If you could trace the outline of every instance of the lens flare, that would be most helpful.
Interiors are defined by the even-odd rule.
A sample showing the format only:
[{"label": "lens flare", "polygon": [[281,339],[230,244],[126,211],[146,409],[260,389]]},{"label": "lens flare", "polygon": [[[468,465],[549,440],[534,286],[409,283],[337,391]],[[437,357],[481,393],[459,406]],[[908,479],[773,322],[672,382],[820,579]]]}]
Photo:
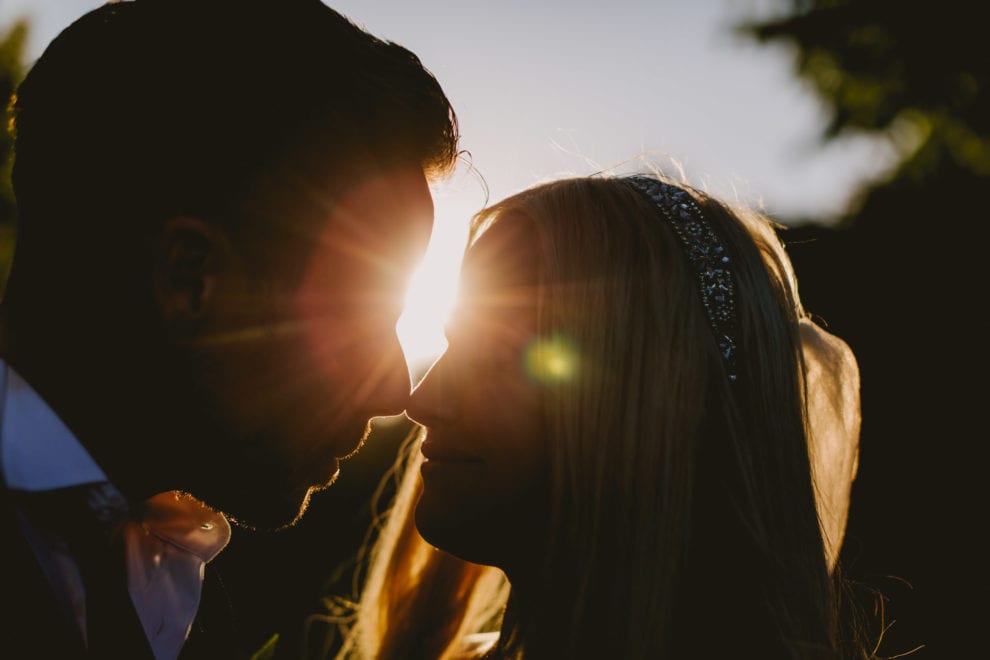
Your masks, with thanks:
[{"label": "lens flare", "polygon": [[547,338],[538,338],[532,341],[525,351],[524,360],[526,370],[530,377],[538,382],[546,384],[552,384],[572,380],[576,374],[578,366],[578,359],[577,352],[572,342],[566,337],[559,335]]}]

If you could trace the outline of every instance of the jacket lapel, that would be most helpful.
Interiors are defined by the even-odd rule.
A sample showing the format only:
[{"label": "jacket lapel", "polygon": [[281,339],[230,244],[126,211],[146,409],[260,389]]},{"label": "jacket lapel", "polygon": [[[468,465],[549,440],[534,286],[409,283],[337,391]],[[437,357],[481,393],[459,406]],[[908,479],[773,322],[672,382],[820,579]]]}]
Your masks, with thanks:
[{"label": "jacket lapel", "polygon": [[0,564],[0,574],[4,590],[3,615],[0,619],[0,657],[83,658],[85,654],[82,637],[74,622],[68,620],[59,605],[44,573],[21,530],[20,521],[6,489],[0,486],[0,545],[3,549],[4,560]]}]

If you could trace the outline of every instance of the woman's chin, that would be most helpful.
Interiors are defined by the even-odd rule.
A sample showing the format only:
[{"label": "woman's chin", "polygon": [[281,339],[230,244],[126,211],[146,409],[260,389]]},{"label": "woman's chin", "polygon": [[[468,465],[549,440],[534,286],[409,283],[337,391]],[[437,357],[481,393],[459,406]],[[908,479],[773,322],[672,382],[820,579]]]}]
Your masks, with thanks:
[{"label": "woman's chin", "polygon": [[491,547],[491,539],[487,538],[493,527],[477,515],[477,509],[472,510],[464,500],[456,501],[441,497],[433,498],[424,492],[415,508],[415,523],[420,534],[428,543],[441,550],[468,562],[491,564],[491,559],[485,549]]}]

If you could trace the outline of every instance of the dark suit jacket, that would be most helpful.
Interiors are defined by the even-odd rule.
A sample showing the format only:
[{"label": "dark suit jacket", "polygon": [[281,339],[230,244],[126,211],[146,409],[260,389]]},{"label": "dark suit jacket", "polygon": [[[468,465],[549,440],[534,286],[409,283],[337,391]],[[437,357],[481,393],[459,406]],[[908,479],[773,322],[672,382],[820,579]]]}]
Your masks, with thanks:
[{"label": "dark suit jacket", "polygon": [[[3,604],[0,613],[0,660],[75,660],[87,657],[83,641],[76,624],[65,616],[33,551],[24,537],[8,491],[0,486],[0,594]],[[238,654],[233,644],[232,617],[229,604],[218,578],[208,565],[201,605],[187,642],[180,656],[184,660],[237,658]],[[141,625],[136,621],[127,625]]]},{"label": "dark suit jacket", "polygon": [[0,486],[0,546],[2,553],[0,560],[0,592],[3,604],[0,616],[0,658],[21,659],[72,659],[85,657],[83,641],[75,623],[65,616],[31,548],[22,533],[19,521],[11,504],[8,491]]}]

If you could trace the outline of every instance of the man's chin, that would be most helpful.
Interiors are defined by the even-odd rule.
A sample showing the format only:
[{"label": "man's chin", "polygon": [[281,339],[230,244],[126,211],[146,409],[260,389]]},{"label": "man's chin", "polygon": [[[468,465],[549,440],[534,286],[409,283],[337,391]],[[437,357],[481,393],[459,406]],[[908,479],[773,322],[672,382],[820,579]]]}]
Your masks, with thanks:
[{"label": "man's chin", "polygon": [[[329,488],[338,478],[340,471],[340,461],[355,454],[360,450],[371,431],[370,421],[364,421],[359,425],[356,421],[347,434],[341,433],[339,437],[357,438],[356,442],[331,450],[332,454],[321,458],[312,456],[299,460],[293,468],[278,475],[263,476],[266,468],[254,463],[249,471],[257,479],[249,486],[243,480],[236,484],[210,484],[217,506],[232,523],[242,528],[263,531],[274,531],[290,527],[297,523],[307,510],[312,493]],[[269,489],[258,488],[253,485],[262,482],[269,484]]]},{"label": "man's chin", "polygon": [[357,438],[357,440],[354,444],[347,447],[337,455],[341,459],[347,459],[352,457],[358,453],[363,447],[365,442],[372,431],[372,420],[376,418],[366,419],[363,423],[354,425],[355,430],[346,437]]},{"label": "man's chin", "polygon": [[304,512],[308,506],[309,500],[313,493],[329,489],[338,479],[340,472],[338,463],[338,468],[330,475],[317,480],[311,485],[307,489],[303,499],[302,513]]},{"label": "man's chin", "polygon": [[307,488],[304,493],[294,500],[282,499],[277,502],[273,500],[250,507],[239,507],[225,511],[224,514],[232,524],[243,529],[254,531],[273,532],[291,527],[299,521],[307,510],[313,488]]},{"label": "man's chin", "polygon": [[281,495],[272,494],[269,498],[255,501],[253,506],[237,515],[229,516],[237,526],[263,531],[276,531],[295,525],[302,517],[308,509],[311,497],[314,492],[330,488],[339,476],[339,460],[333,459],[302,481],[300,485]]}]

